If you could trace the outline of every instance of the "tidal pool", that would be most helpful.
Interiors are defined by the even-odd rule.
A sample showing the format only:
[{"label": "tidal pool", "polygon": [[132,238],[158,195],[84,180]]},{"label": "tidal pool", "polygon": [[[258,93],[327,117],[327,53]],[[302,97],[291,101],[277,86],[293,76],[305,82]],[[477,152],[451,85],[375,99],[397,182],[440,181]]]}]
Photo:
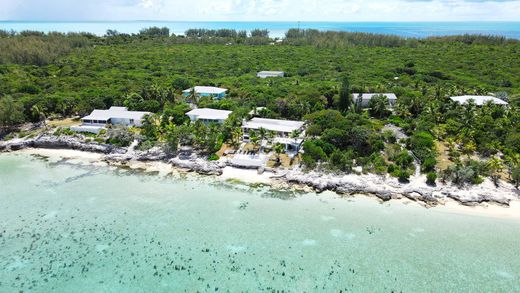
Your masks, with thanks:
[{"label": "tidal pool", "polygon": [[16,153],[0,155],[0,292],[164,292],[229,291],[342,292],[520,292],[520,220],[449,213],[442,209],[427,209],[417,205],[398,202],[381,204],[370,198],[345,199],[332,194],[304,194],[274,191],[265,188],[225,183],[210,177],[186,176],[159,176],[108,167],[68,164]]}]

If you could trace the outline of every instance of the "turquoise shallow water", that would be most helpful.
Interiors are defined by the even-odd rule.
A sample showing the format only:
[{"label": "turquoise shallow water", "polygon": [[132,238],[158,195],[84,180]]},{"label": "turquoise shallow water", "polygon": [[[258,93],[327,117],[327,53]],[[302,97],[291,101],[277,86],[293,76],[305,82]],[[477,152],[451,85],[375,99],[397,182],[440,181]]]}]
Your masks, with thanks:
[{"label": "turquoise shallow water", "polygon": [[183,34],[189,28],[223,29],[250,30],[257,28],[268,29],[272,37],[282,37],[289,28],[296,28],[341,31],[361,32],[396,35],[404,37],[413,37],[420,38],[433,36],[472,34],[496,35],[520,39],[520,22],[397,22],[278,22],[192,22],[170,21],[53,21],[0,21],[0,29],[17,31],[28,30],[70,32],[88,32],[100,35],[105,34],[108,29],[114,29],[123,33],[137,33],[143,28],[154,26],[167,27],[175,34]]},{"label": "turquoise shallow water", "polygon": [[65,162],[51,162],[21,154],[1,154],[0,159],[0,292],[137,292],[222,291],[226,292],[283,290],[293,292],[385,292],[520,292],[520,221],[447,213],[440,209],[426,209],[412,204],[392,203],[380,204],[371,199],[343,199],[332,195],[300,194],[222,183],[211,178],[170,176],[165,177],[114,168],[72,165]]}]

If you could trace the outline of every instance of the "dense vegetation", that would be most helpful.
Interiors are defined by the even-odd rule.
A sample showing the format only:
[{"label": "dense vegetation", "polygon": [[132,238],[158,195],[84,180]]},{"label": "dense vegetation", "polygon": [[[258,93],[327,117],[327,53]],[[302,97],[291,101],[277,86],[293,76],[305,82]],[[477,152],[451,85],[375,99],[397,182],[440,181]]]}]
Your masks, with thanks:
[{"label": "dense vegetation", "polygon": [[[7,126],[25,121],[37,122],[47,117],[63,117],[86,114],[94,108],[104,108],[114,105],[125,105],[131,109],[156,112],[143,131],[143,148],[161,142],[175,150],[179,142],[192,144],[213,153],[225,142],[232,144],[240,135],[238,127],[242,118],[254,107],[267,107],[260,115],[271,118],[306,119],[309,123],[303,164],[347,172],[360,164],[366,172],[389,173],[405,181],[414,170],[415,156],[432,185],[437,177],[435,171],[444,170],[439,178],[460,184],[478,183],[482,175],[498,178],[508,172],[509,179],[518,181],[520,160],[520,98],[520,43],[516,40],[484,36],[462,36],[421,39],[404,39],[399,37],[358,33],[320,32],[312,30],[289,30],[283,42],[275,42],[264,29],[249,33],[229,30],[188,30],[185,36],[172,36],[165,28],[148,28],[135,35],[122,34],[109,30],[104,38],[86,34],[0,33],[0,124]],[[222,126],[188,125],[183,114],[188,108],[179,92],[194,85],[213,85],[231,89],[228,98],[220,102],[204,99],[198,101],[200,106],[234,110],[234,118]],[[457,105],[447,98],[452,95],[493,93],[511,103],[509,107],[486,105],[482,107]],[[352,92],[395,92],[400,99],[393,113],[386,108],[384,97],[377,97],[366,112],[348,98]],[[256,79],[256,73],[261,70],[284,70],[286,79]],[[400,141],[383,126],[390,123],[401,128],[409,138]],[[440,161],[442,153],[449,154],[450,163],[444,166]]]}]

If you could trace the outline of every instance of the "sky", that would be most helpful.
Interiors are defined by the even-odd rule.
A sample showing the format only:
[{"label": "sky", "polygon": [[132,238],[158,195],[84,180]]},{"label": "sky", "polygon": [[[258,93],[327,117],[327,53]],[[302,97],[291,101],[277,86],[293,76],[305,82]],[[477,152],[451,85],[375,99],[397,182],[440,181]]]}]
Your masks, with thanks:
[{"label": "sky", "polygon": [[520,21],[520,0],[354,0],[0,0],[0,20],[55,20],[59,21],[98,20],[118,21],[125,20],[207,21],[369,21]]}]

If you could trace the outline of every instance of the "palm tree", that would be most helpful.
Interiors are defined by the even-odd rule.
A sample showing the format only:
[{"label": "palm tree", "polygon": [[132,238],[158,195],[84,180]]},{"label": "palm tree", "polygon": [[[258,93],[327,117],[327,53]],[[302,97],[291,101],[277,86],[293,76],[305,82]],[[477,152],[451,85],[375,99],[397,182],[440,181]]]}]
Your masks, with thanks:
[{"label": "palm tree", "polygon": [[207,135],[207,131],[208,129],[204,123],[200,122],[200,120],[199,120],[194,123],[194,133],[193,131],[194,137],[194,143],[200,147],[204,147],[206,145]]},{"label": "palm tree", "polygon": [[266,137],[268,132],[266,129],[262,128],[261,127],[258,131],[260,142],[262,144]]},{"label": "palm tree", "polygon": [[488,167],[490,171],[492,180],[493,180],[494,184],[498,187],[498,182],[500,177],[500,173],[501,173],[504,167],[503,161],[499,158],[495,156],[488,161]]},{"label": "palm tree", "polygon": [[468,159],[476,150],[476,145],[473,140],[471,140],[462,145],[462,153],[468,156]]},{"label": "palm tree", "polygon": [[46,125],[45,120],[46,120],[46,116],[44,112],[41,108],[36,105],[33,105],[31,108],[31,112],[32,116],[36,118],[38,120],[38,124],[42,122],[44,126]]},{"label": "palm tree", "polygon": [[356,100],[355,105],[355,109],[357,113],[360,113],[362,110],[362,98],[363,94],[360,92],[357,97]]},{"label": "palm tree", "polygon": [[242,128],[238,127],[234,127],[231,134],[232,138],[232,144],[234,147],[238,147],[243,136],[243,132]]},{"label": "palm tree", "polygon": [[389,105],[388,99],[386,96],[382,95],[377,95],[373,97],[372,98],[369,103],[370,109],[371,107],[370,111],[372,115],[378,118],[383,118],[387,116],[388,114],[387,106]]},{"label": "palm tree", "polygon": [[298,130],[294,130],[294,131],[290,133],[290,138],[291,138],[295,139],[300,137],[301,132]]},{"label": "palm tree", "polygon": [[252,143],[253,147],[254,150],[258,149],[258,143],[260,138],[259,137],[256,131],[252,130],[249,133],[250,142]]},{"label": "palm tree", "polygon": [[276,165],[279,166],[280,164],[280,155],[284,152],[284,148],[285,149],[283,145],[279,143],[278,143],[274,145],[274,150],[277,156],[276,157]]},{"label": "palm tree", "polygon": [[195,90],[195,87],[191,88],[190,92],[187,98],[188,98],[188,100],[195,104],[198,104],[198,101],[199,97]]},{"label": "palm tree", "polygon": [[506,165],[508,169],[508,173],[510,177],[511,180],[513,175],[513,170],[520,167],[520,154],[516,153],[514,154],[506,155],[505,160],[505,165]]},{"label": "palm tree", "polygon": [[276,132],[274,131],[268,131],[267,134],[267,138],[270,142],[274,142],[273,141],[276,136]]}]

